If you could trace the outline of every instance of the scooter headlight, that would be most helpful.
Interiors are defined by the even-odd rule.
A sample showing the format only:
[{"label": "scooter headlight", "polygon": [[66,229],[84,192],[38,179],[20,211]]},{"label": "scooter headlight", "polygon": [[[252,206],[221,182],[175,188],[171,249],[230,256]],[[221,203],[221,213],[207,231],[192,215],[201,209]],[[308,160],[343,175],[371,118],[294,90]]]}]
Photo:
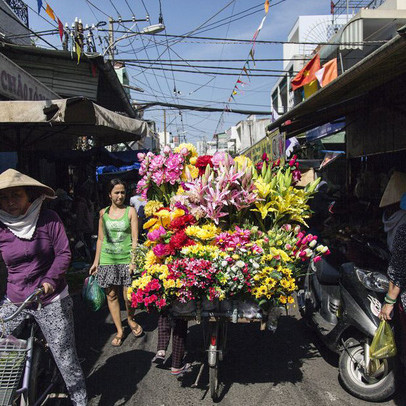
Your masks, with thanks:
[{"label": "scooter headlight", "polygon": [[356,274],[359,280],[365,288],[376,292],[383,293],[387,292],[389,287],[389,281],[386,275],[382,274],[378,272],[374,272],[357,268],[356,269]]}]

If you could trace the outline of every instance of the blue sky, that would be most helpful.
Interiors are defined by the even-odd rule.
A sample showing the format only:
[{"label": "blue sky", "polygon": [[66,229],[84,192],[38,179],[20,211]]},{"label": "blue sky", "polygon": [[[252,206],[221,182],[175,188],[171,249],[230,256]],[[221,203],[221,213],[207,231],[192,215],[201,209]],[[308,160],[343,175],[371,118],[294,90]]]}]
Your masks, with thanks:
[{"label": "blue sky", "polygon": [[[144,93],[132,92],[132,98],[140,102],[160,100],[169,103],[204,106],[224,107],[238,78],[239,71],[244,65],[244,61],[227,63],[213,62],[191,62],[190,59],[210,59],[214,60],[235,59],[248,60],[251,43],[215,43],[209,40],[177,39],[139,35],[116,43],[119,52],[115,59],[164,59],[177,64],[207,65],[210,69],[196,68],[201,72],[219,72],[218,66],[238,68],[234,71],[224,70],[234,75],[221,75],[202,73],[195,74],[162,70],[143,69],[127,64],[131,85],[144,89]],[[163,20],[168,35],[184,35],[199,28],[193,35],[209,37],[251,40],[265,13],[260,0],[161,0]],[[108,20],[108,15],[117,20],[119,12],[122,19],[130,19],[133,11],[138,19],[144,19],[148,12],[151,25],[159,22],[159,0],[75,0],[65,1],[49,0],[49,4],[63,23],[72,23],[76,16],[89,25]],[[271,0],[269,14],[257,39],[284,41],[299,15],[321,15],[330,13],[330,0]],[[188,142],[211,139],[215,130],[224,130],[244,119],[244,115],[225,113],[219,125],[220,114],[183,110],[180,115],[178,110],[166,108],[167,130],[174,135],[184,136]],[[277,78],[273,77],[252,77],[239,94],[234,96],[235,101],[230,104],[230,108],[238,109],[266,111],[270,109],[270,91]],[[52,29],[54,25],[43,9],[40,17],[32,10],[37,10],[37,0],[25,0],[29,7],[30,28],[35,31]],[[282,45],[258,43],[255,48],[255,59],[282,58]],[[163,131],[163,106],[146,109],[145,117],[156,122],[158,130]],[[256,62],[257,69],[282,69],[282,61]],[[136,25],[129,23],[122,26],[114,25],[119,30],[131,29],[137,33],[150,23],[140,22]],[[44,37],[61,49],[59,34]],[[171,65],[165,65],[154,62],[153,66],[167,70]],[[99,31],[98,35],[103,38],[108,34],[104,31]],[[116,38],[126,34],[116,32]],[[102,48],[98,46],[97,52],[103,52]],[[175,69],[191,69],[186,67],[178,67]],[[39,46],[48,46],[38,41]]]}]

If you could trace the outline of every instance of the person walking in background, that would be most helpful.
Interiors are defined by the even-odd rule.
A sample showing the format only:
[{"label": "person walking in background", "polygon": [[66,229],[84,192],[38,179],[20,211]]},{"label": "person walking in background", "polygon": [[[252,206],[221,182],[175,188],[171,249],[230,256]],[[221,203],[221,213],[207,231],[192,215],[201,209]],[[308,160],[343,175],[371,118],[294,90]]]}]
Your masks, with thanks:
[{"label": "person walking in background", "polygon": [[71,256],[68,240],[61,220],[55,211],[41,207],[45,198],[55,196],[54,191],[49,187],[13,169],[8,169],[0,175],[0,250],[8,271],[8,276],[6,296],[0,309],[0,320],[14,313],[20,304],[39,287],[43,288],[42,308],[29,307],[13,320],[1,324],[5,336],[9,335],[24,321],[26,314],[32,315],[39,325],[52,352],[55,362],[59,369],[67,387],[73,406],[87,406],[87,397],[84,376],[76,353],[72,307],[73,303],[68,291],[65,275],[70,263]]},{"label": "person walking in background", "polygon": [[145,217],[144,208],[146,204],[146,200],[139,194],[137,194],[136,189],[137,189],[137,185],[132,185],[131,190],[132,195],[130,198],[130,206],[134,207],[137,213],[138,217],[138,228],[139,232],[138,236],[140,241],[143,242],[145,239],[145,233],[143,227],[143,226],[145,222]]},{"label": "person walking in background", "polygon": [[92,247],[92,235],[94,231],[93,227],[94,221],[94,209],[93,204],[90,199],[90,185],[85,183],[79,187],[75,196],[72,206],[74,217],[74,230],[76,243],[84,245],[85,256],[89,263],[94,254]]},{"label": "person walking in background", "polygon": [[119,293],[122,289],[127,312],[128,324],[135,337],[141,336],[143,332],[142,327],[134,321],[134,310],[127,299],[127,290],[131,283],[131,275],[135,267],[131,262],[131,252],[136,248],[138,241],[138,218],[134,208],[125,205],[126,189],[124,182],[117,178],[110,181],[108,190],[111,205],[100,211],[98,236],[94,261],[89,271],[90,274],[96,274],[96,279],[100,286],[106,290],[108,306],[117,332],[111,343],[112,345],[118,347],[123,343],[123,329],[120,312]]}]

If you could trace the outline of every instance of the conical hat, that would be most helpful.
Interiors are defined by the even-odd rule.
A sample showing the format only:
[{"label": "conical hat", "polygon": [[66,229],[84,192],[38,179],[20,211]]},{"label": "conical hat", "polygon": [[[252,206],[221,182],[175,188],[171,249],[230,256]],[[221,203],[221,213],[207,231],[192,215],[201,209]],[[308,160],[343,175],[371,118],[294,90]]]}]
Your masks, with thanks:
[{"label": "conical hat", "polygon": [[402,196],[406,191],[406,173],[400,172],[394,172],[391,177],[386,187],[382,197],[380,203],[379,207],[383,207],[400,202]]},{"label": "conical hat", "polygon": [[37,188],[44,194],[50,197],[56,196],[53,189],[28,176],[13,169],[9,169],[0,174],[0,190],[13,187],[32,187]]}]

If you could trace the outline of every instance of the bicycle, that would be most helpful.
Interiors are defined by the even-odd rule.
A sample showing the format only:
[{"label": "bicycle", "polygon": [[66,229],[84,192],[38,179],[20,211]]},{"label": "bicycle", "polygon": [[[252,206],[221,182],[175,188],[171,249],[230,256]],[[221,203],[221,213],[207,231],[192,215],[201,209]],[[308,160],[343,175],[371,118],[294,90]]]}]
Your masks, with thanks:
[{"label": "bicycle", "polygon": [[[55,399],[59,403],[63,398],[67,400],[68,396],[64,387],[64,382],[56,365],[47,343],[40,329],[33,316],[27,315],[24,321],[16,330],[19,336],[26,337],[19,339],[11,336],[4,338],[0,337],[0,406],[18,405],[23,406],[37,406],[46,404],[49,399]],[[39,288],[30,295],[17,309],[14,313],[0,320],[0,324],[15,319],[29,304],[37,303],[39,310],[42,306],[40,297],[44,292],[43,288]]]}]

